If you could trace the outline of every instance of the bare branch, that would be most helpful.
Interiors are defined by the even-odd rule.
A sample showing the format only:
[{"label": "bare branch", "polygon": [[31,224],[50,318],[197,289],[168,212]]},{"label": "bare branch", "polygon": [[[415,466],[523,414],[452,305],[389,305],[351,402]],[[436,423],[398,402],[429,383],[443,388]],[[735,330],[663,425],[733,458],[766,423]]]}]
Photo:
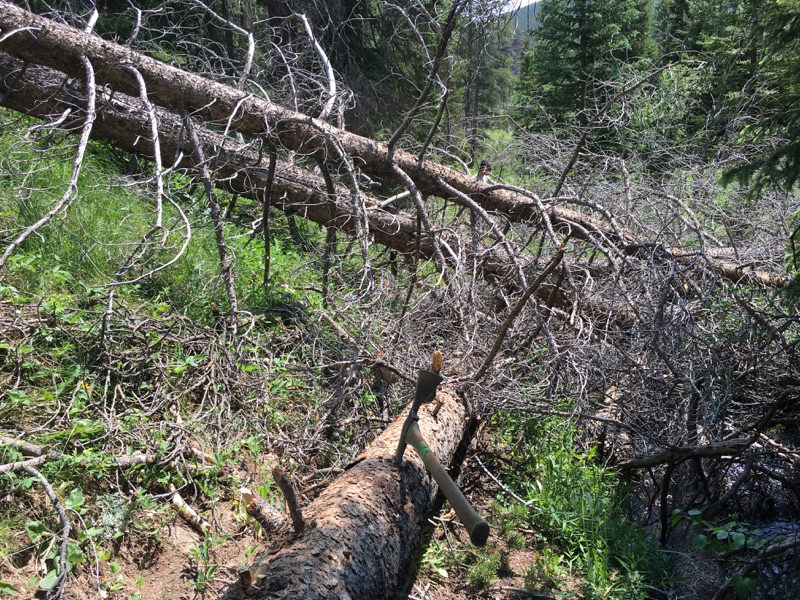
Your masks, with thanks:
[{"label": "bare branch", "polygon": [[39,480],[47,495],[57,512],[62,525],[58,575],[54,583],[47,592],[47,598],[52,598],[56,600],[66,599],[66,595],[64,589],[68,572],[67,565],[67,555],[69,536],[71,529],[71,524],[68,518],[65,510],[49,482],[41,473],[31,466],[23,466],[22,469]]},{"label": "bare branch", "polygon": [[64,193],[51,209],[35,223],[28,227],[10,242],[0,258],[0,271],[5,266],[9,258],[18,247],[31,235],[36,232],[48,223],[60,212],[67,210],[77,197],[77,185],[96,115],[95,107],[96,93],[94,70],[88,58],[82,57],[81,62],[84,70],[85,82],[86,104],[84,123],[78,143],[71,176]]}]

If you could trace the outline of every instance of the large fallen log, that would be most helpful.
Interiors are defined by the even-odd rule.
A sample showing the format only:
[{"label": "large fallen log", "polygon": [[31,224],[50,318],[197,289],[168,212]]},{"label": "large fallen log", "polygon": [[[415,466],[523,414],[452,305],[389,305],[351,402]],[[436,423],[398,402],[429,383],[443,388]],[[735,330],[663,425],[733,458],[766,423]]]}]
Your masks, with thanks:
[{"label": "large fallen log", "polygon": [[[278,539],[272,549],[249,568],[240,581],[231,586],[222,597],[228,600],[251,598],[373,600],[396,597],[412,565],[421,532],[436,496],[437,486],[412,448],[406,450],[402,467],[398,470],[393,464],[405,413],[369,445],[361,457],[304,510],[307,525],[299,537]],[[431,405],[422,406],[419,425],[429,446],[443,464],[449,464],[464,435],[467,422],[464,406],[451,392],[440,390],[438,398],[444,402],[435,420],[431,415]]]},{"label": "large fallen log", "polygon": [[[42,120],[59,119],[59,129],[79,131],[85,119],[85,92],[78,81],[69,81],[66,75],[46,67],[28,65],[0,51],[0,105]],[[333,226],[350,235],[357,234],[348,189],[337,185],[332,196],[327,193],[322,178],[303,168],[279,160],[271,190],[270,203],[324,226]],[[266,171],[267,161],[255,149],[212,131],[197,126],[195,133],[213,173],[215,185],[259,202],[264,199],[264,181],[251,175],[256,170]],[[96,113],[91,137],[113,142],[119,148],[149,158],[153,156],[149,114],[141,99],[120,93],[107,95],[98,87]],[[441,244],[462,254],[459,260],[470,261],[477,257],[483,277],[500,284],[513,282],[515,275],[514,261],[502,245],[474,244],[448,229],[442,229],[436,233]],[[415,253],[417,242],[417,222],[411,214],[389,212],[380,208],[378,200],[369,198],[366,204],[370,237],[375,242],[402,253]],[[185,126],[181,118],[159,107],[153,107],[158,122],[161,154],[176,166],[191,171],[197,167],[195,153],[188,151]],[[581,297],[582,312],[597,322],[612,322],[622,329],[635,323],[635,316],[628,306],[618,302],[610,303],[601,298]],[[568,311],[572,310],[573,297],[564,290],[547,283],[536,290],[536,297],[549,305]],[[423,235],[418,241],[420,256],[426,259],[434,257],[431,237]],[[517,260],[525,272],[531,271],[531,257],[519,256]],[[448,253],[445,260],[450,263],[458,261]]]},{"label": "large fallen log", "polygon": [[[82,77],[81,55],[87,57],[95,67],[97,83],[133,96],[138,95],[140,89],[133,70],[142,74],[151,101],[179,114],[188,104],[199,119],[220,124],[230,124],[232,129],[246,134],[270,136],[285,147],[301,153],[339,161],[338,146],[354,158],[355,165],[371,176],[403,184],[391,167],[386,144],[333,127],[327,123],[286,109],[253,94],[176,68],[120,45],[31,13],[5,1],[0,6],[0,28],[4,33],[0,49],[25,61],[50,67],[75,77]],[[410,153],[397,149],[392,162],[413,177],[422,194],[442,195],[439,179],[466,194],[479,194],[486,208],[504,213],[514,220],[537,221],[542,217],[534,201],[524,195],[504,190],[481,194],[488,186],[462,173],[430,161],[420,161]],[[587,217],[586,227],[607,227],[601,222]]]},{"label": "large fallen log", "polygon": [[[82,83],[50,68],[30,65],[0,51],[0,105],[46,121],[58,120],[62,131],[80,130],[85,118],[86,98]],[[350,235],[357,234],[349,190],[337,184],[333,195],[328,195],[323,179],[308,170],[279,160],[269,200],[273,206],[289,210],[323,226],[331,225]],[[268,162],[251,146],[201,127],[195,127],[196,135],[213,176],[215,185],[259,202],[264,200],[264,180],[254,176],[254,172],[266,170]],[[120,93],[110,95],[98,87],[96,113],[91,137],[110,141],[122,149],[148,158],[153,156],[149,114],[141,99]],[[445,227],[436,233],[444,248],[453,249],[461,255],[458,259],[448,254],[444,258],[449,262],[470,261],[477,256],[483,277],[502,283],[512,282],[515,277],[514,262],[502,245],[474,244]],[[417,243],[417,222],[412,214],[382,210],[377,199],[368,198],[366,203],[369,232],[371,240],[402,253],[414,253]],[[198,165],[182,118],[155,105],[153,109],[159,125],[159,142],[163,159],[191,173]],[[599,323],[610,322],[623,329],[630,326],[637,320],[629,305],[583,295],[580,299],[582,313]],[[575,298],[565,290],[546,283],[535,294],[544,303],[570,312]],[[421,258],[432,259],[433,243],[429,236],[423,235],[418,241]],[[523,255],[517,258],[522,269],[529,273],[532,259]],[[595,265],[592,276],[600,277],[601,273]],[[576,265],[576,278],[582,266]]]},{"label": "large fallen log", "polygon": [[[60,118],[59,127],[63,130],[79,130],[85,118],[85,96],[83,90],[66,80],[66,75],[49,68],[26,65],[20,60],[0,52],[0,105],[42,120]],[[307,170],[279,160],[270,197],[272,206],[291,210],[303,217],[324,226],[333,226],[350,235],[356,234],[355,220],[347,189],[337,185],[332,196],[328,195],[323,179]],[[217,185],[251,199],[263,201],[264,181],[254,176],[253,172],[266,170],[268,161],[262,158],[257,150],[215,132],[197,127],[195,131]],[[93,124],[92,138],[113,141],[121,149],[147,157],[153,156],[149,114],[140,99],[119,93],[112,95],[105,94],[98,88],[97,116]],[[367,202],[367,215],[371,240],[402,253],[415,252],[418,225],[414,216],[379,209],[377,200],[371,199]],[[194,169],[196,155],[190,151],[185,125],[180,117],[161,108],[153,107],[159,126],[159,141],[162,156],[182,168]],[[501,279],[512,275],[512,260],[501,246],[488,247],[480,243],[478,252],[484,273]],[[471,259],[472,245],[448,230],[437,234],[450,248],[463,249],[465,261]],[[433,245],[428,235],[419,240],[421,257],[428,258],[433,256]]]},{"label": "large fallen log", "polygon": [[[336,128],[323,121],[286,109],[246,91],[222,84],[176,68],[117,44],[28,12],[8,2],[0,4],[0,49],[23,60],[50,67],[75,77],[83,76],[81,57],[87,57],[94,67],[98,83],[127,94],[138,95],[140,90],[136,72],[144,79],[150,100],[179,115],[188,105],[196,117],[213,123],[224,124],[239,132],[270,138],[290,150],[338,162],[342,151],[349,155],[357,167],[372,177],[404,185],[397,168],[409,176],[423,195],[438,196],[462,204],[461,199],[450,190],[466,195],[486,209],[501,214],[509,220],[541,226],[547,218],[554,227],[576,238],[615,244],[622,250],[636,252],[653,246],[630,232],[585,214],[556,205],[545,206],[528,195],[500,186],[490,186],[454,169],[426,160],[421,161],[413,154],[397,149],[390,153],[386,144]],[[737,282],[782,285],[788,280],[784,275],[760,272],[723,261],[716,265],[712,259],[711,263],[725,277]]]}]

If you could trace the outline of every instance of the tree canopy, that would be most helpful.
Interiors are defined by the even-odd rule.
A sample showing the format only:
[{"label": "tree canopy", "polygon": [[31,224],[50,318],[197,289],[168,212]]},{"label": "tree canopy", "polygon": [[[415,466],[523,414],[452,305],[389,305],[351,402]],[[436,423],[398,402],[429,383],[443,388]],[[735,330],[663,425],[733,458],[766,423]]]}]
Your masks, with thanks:
[{"label": "tree canopy", "polygon": [[588,0],[545,0],[539,4],[539,27],[530,33],[535,43],[533,48],[523,53],[519,89],[525,120],[537,119],[537,112],[552,116],[561,121],[575,120],[585,127],[589,119],[588,111],[603,104],[608,95],[609,86],[620,76],[623,65],[633,63],[647,54],[650,0],[615,0],[611,2]]}]

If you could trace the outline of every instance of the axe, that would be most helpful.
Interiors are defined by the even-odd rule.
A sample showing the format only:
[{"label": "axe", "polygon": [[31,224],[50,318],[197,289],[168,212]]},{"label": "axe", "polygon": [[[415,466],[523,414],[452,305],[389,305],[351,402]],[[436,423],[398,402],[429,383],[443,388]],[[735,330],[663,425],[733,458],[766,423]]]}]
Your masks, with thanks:
[{"label": "axe", "polygon": [[434,354],[432,371],[419,369],[414,399],[411,409],[402,427],[400,439],[394,459],[394,466],[399,469],[402,464],[403,455],[407,445],[412,445],[422,459],[424,464],[455,511],[469,533],[471,542],[477,546],[484,546],[489,536],[489,525],[478,515],[422,437],[418,422],[418,409],[422,404],[435,398],[437,387],[444,379],[438,374],[441,367],[441,354],[437,350]]}]

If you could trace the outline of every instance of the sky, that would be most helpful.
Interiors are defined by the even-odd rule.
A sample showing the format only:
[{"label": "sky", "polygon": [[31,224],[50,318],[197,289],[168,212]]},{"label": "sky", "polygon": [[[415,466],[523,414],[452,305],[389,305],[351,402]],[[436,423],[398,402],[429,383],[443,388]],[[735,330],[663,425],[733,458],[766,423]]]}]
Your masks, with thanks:
[{"label": "sky", "polygon": [[513,9],[517,9],[521,7],[535,2],[537,0],[511,0],[508,2],[508,6]]}]

